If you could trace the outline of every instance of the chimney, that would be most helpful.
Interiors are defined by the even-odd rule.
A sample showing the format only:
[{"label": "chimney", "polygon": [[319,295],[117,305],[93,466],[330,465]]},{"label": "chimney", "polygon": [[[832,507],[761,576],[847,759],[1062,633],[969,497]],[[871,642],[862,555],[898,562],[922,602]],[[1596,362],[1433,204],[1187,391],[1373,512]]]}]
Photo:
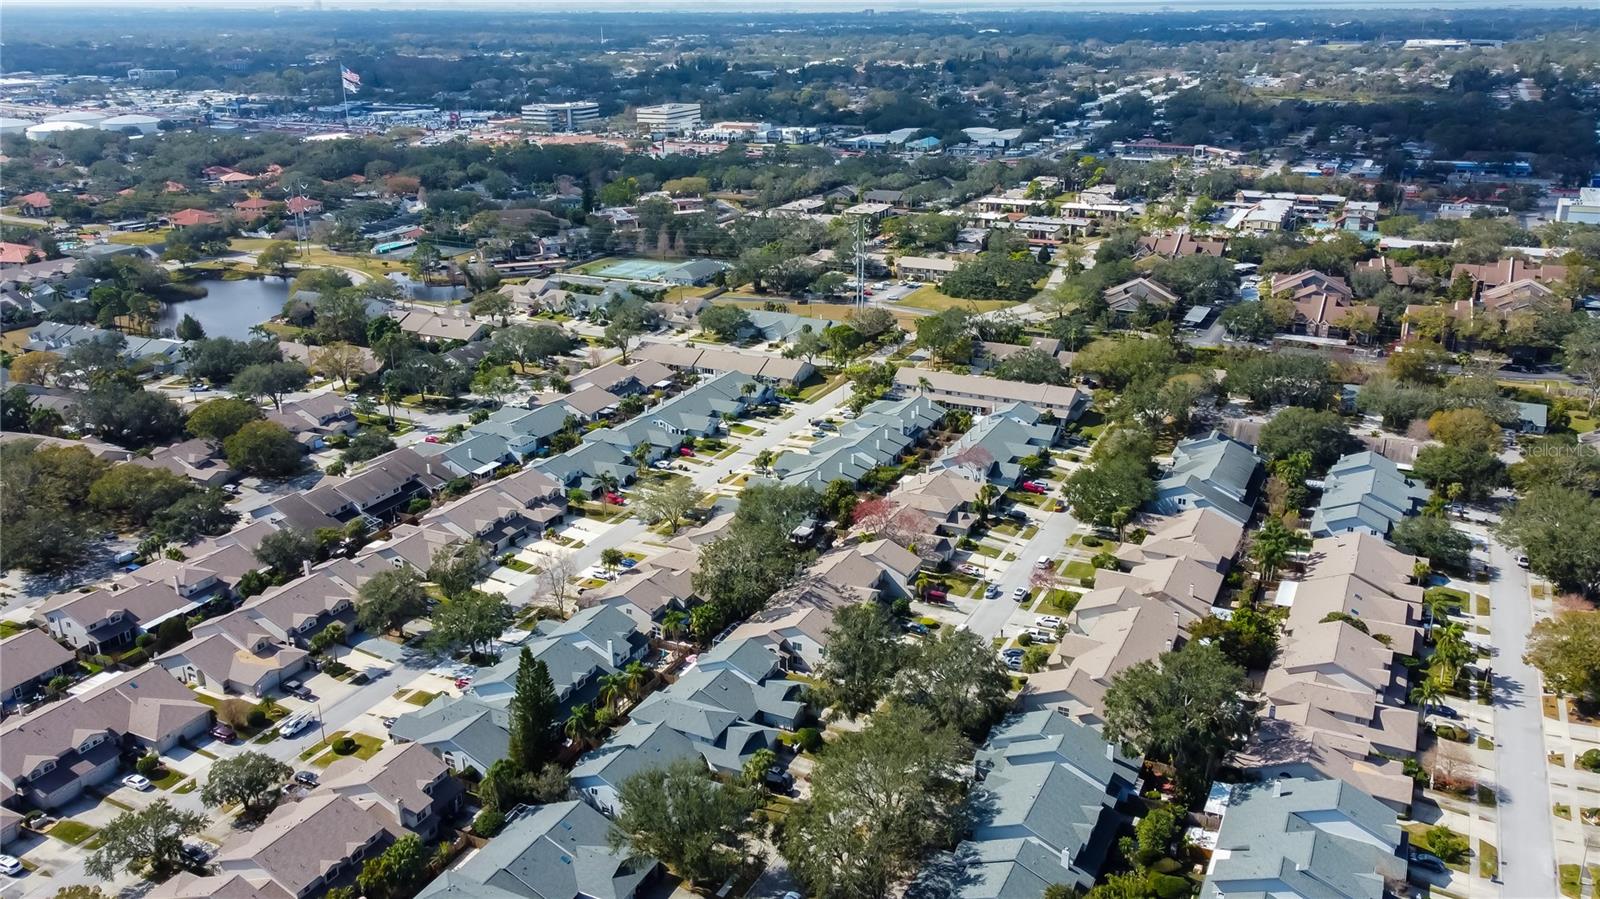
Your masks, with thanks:
[{"label": "chimney", "polygon": [[434,474],[433,467],[430,460],[425,465],[426,474],[431,477]]},{"label": "chimney", "polygon": [[609,639],[606,642],[606,650],[608,657],[615,659],[613,648],[613,641]]},{"label": "chimney", "polygon": [[302,561],[302,574],[308,576],[312,573],[312,566],[310,560],[308,559]]}]

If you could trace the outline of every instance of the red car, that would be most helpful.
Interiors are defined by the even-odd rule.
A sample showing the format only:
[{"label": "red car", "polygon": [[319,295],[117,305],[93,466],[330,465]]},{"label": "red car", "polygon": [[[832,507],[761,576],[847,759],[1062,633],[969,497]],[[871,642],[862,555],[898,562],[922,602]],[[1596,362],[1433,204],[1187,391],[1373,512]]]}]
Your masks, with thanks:
[{"label": "red car", "polygon": [[612,492],[607,492],[604,497],[606,502],[615,505],[622,506],[626,505],[626,499],[619,494]]},{"label": "red car", "polygon": [[684,446],[686,447],[680,447],[678,452],[681,457],[694,457],[696,454],[692,448]]},{"label": "red car", "polygon": [[1036,494],[1044,494],[1048,492],[1048,488],[1045,485],[1035,481],[1026,481],[1021,484],[1021,487],[1024,491]]}]

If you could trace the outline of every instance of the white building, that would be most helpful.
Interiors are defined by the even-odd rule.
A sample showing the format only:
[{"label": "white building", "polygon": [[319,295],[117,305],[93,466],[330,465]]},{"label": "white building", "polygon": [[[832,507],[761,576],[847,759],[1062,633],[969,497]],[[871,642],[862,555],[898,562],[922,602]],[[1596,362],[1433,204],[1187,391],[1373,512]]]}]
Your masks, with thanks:
[{"label": "white building", "polygon": [[599,104],[589,101],[529,104],[521,108],[521,117],[524,123],[540,131],[555,132],[584,131],[593,128],[600,120]]},{"label": "white building", "polygon": [[1588,224],[1600,224],[1600,188],[1592,187],[1580,189],[1579,196],[1576,200],[1569,198],[1562,198],[1557,201],[1556,221]]},{"label": "white building", "polygon": [[701,123],[701,106],[697,103],[669,103],[653,106],[639,107],[636,112],[636,121],[643,128],[653,131],[685,132],[697,128]]},{"label": "white building", "polygon": [[131,128],[141,134],[152,134],[157,131],[161,120],[154,116],[139,114],[126,114],[111,117],[100,121],[98,126],[101,130],[117,132],[123,132]]}]

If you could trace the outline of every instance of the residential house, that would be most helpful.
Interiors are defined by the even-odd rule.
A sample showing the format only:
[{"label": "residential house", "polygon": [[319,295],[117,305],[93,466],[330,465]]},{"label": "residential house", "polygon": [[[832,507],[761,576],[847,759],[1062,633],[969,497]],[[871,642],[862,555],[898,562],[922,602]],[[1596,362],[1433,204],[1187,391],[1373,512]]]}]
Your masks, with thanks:
[{"label": "residential house", "polygon": [[362,517],[374,525],[404,509],[412,499],[442,487],[452,475],[411,447],[402,447],[367,462],[357,472],[342,478],[326,478],[310,490],[277,498],[271,506],[256,512],[255,517],[269,519],[307,530],[323,527],[338,527],[355,518]]},{"label": "residential house", "polygon": [[856,483],[876,468],[897,464],[901,455],[921,441],[928,431],[944,417],[945,409],[925,397],[914,396],[896,400],[880,400],[866,407],[861,414],[841,427],[836,434],[820,439],[805,451],[788,451],[778,457],[771,467],[783,483],[806,485],[820,491],[827,484],[840,478]]},{"label": "residential house", "polygon": [[189,479],[202,487],[219,487],[236,479],[239,473],[229,466],[219,444],[202,438],[195,438],[168,446],[155,448],[148,457],[136,457],[132,462],[143,467],[160,468]]},{"label": "residential house", "polygon": [[1139,237],[1135,251],[1136,258],[1154,255],[1169,260],[1199,255],[1221,258],[1225,253],[1227,241],[1221,238],[1199,238],[1188,232],[1173,232],[1160,235],[1143,235]]},{"label": "residential house", "polygon": [[1429,488],[1403,475],[1395,463],[1370,450],[1344,456],[1330,468],[1324,482],[1322,496],[1309,524],[1313,538],[1360,531],[1384,538],[1404,518],[1417,512],[1430,496]]},{"label": "residential house", "polygon": [[1178,295],[1158,282],[1146,277],[1137,277],[1130,280],[1108,288],[1103,293],[1103,297],[1111,311],[1119,315],[1133,315],[1143,309],[1168,310],[1180,301]]},{"label": "residential house", "polygon": [[1179,441],[1174,450],[1172,464],[1156,485],[1156,496],[1148,506],[1157,514],[1174,515],[1196,508],[1211,508],[1241,524],[1249,520],[1253,512],[1258,491],[1264,479],[1262,461],[1249,447],[1218,432],[1206,436]]},{"label": "residential house", "polygon": [[1282,648],[1262,682],[1261,723],[1247,750],[1238,757],[1240,768],[1267,777],[1322,777],[1345,781],[1400,811],[1409,808],[1416,784],[1398,761],[1416,752],[1419,714],[1407,705],[1411,684],[1400,658],[1422,652],[1423,589],[1413,583],[1419,559],[1388,547],[1381,538],[1360,531],[1314,540],[1303,578],[1283,581],[1274,602],[1290,609],[1283,629]]},{"label": "residential house", "polygon": [[446,315],[424,310],[396,310],[390,314],[398,321],[401,330],[414,335],[423,340],[433,342],[454,341],[471,342],[483,337],[489,328],[489,324],[467,316]]},{"label": "residential house", "polygon": [[626,776],[646,766],[640,759],[670,761],[682,756],[682,743],[667,736],[652,736],[639,730],[653,725],[667,728],[686,738],[714,774],[737,776],[758,749],[777,749],[779,729],[792,730],[805,723],[804,685],[783,675],[776,655],[760,639],[728,639],[702,654],[673,684],[645,698],[630,712],[630,722],[616,734],[621,751],[603,747],[582,757],[572,771],[572,785],[580,796],[607,816],[616,812],[618,789]]},{"label": "residential house", "polygon": [[1232,787],[1200,894],[1201,899],[1225,899],[1242,895],[1315,896],[1324,899],[1385,899],[1398,893],[1408,874],[1407,835],[1398,824],[1393,810],[1351,784],[1335,780],[1281,778],[1258,784],[1243,784]]},{"label": "residential house", "polygon": [[324,448],[327,438],[339,434],[350,435],[356,431],[358,426],[351,403],[332,391],[314,395],[305,399],[284,403],[280,409],[267,415],[267,419],[281,425],[295,435],[297,440],[312,450]]},{"label": "residential house", "polygon": [[940,283],[960,265],[959,260],[946,258],[913,256],[900,256],[895,261],[895,270],[901,279],[936,284]]},{"label": "residential house", "polygon": [[52,214],[53,208],[52,202],[48,195],[40,190],[19,196],[15,202],[19,213],[24,216],[37,218],[46,217]]},{"label": "residential house", "polygon": [[905,510],[905,514],[916,514],[926,519],[926,526],[913,528],[914,532],[928,532],[950,537],[966,536],[977,521],[976,508],[985,482],[967,477],[951,466],[902,477],[887,498]]},{"label": "residential house", "polygon": [[667,390],[673,386],[673,370],[660,363],[646,359],[627,364],[613,361],[581,373],[570,379],[574,390],[592,387],[601,389],[617,396],[645,395],[655,390]]},{"label": "residential house", "polygon": [[41,629],[29,628],[0,641],[0,658],[4,658],[4,664],[0,666],[0,703],[26,702],[44,689],[54,677],[76,670],[74,654],[62,646]]},{"label": "residential house", "polygon": [[320,790],[298,801],[280,804],[261,825],[226,842],[210,863],[215,873],[203,875],[183,873],[153,889],[150,899],[196,899],[230,895],[300,899],[323,894],[331,887],[353,882],[367,860],[384,850],[401,832],[391,828],[379,814],[338,793]]},{"label": "residential house", "polygon": [[324,772],[314,797],[327,793],[339,795],[377,816],[391,832],[407,831],[416,834],[425,841],[432,840],[462,805],[465,789],[438,757],[415,743],[385,746],[367,760],[352,755],[336,759]]},{"label": "residential house", "polygon": [[1345,279],[1306,269],[1298,273],[1273,275],[1270,282],[1270,295],[1294,305],[1294,315],[1290,330],[1294,333],[1320,338],[1355,338],[1364,340],[1378,320],[1379,310],[1375,304],[1358,302]]},{"label": "residential house", "polygon": [[142,748],[160,753],[168,752],[181,742],[201,736],[212,724],[211,708],[195,700],[189,690],[159,668],[149,667],[115,674],[88,689],[27,715],[13,717],[0,724],[0,786],[36,807],[50,811],[74,800],[85,790],[120,774],[122,750]]},{"label": "residential house", "polygon": [[516,809],[501,834],[457,866],[440,875],[420,892],[416,899],[636,899],[660,871],[658,863],[626,847],[613,847],[610,824],[604,816],[579,801],[569,801]]},{"label": "residential house", "polygon": [[441,759],[452,771],[463,772],[470,768],[482,774],[495,762],[508,757],[510,744],[509,715],[505,705],[492,704],[473,696],[465,695],[458,698],[440,695],[419,710],[399,716],[389,731],[391,739],[398,743],[417,743]]},{"label": "residential house", "polygon": [[1517,418],[1516,430],[1521,433],[1543,434],[1547,431],[1549,406],[1539,403],[1513,402],[1512,405],[1516,412]]},{"label": "residential house", "polygon": [[1075,420],[1089,405],[1090,397],[1088,393],[1077,388],[1012,381],[995,378],[908,367],[903,367],[895,371],[895,388],[902,392],[914,392],[924,395],[947,408],[961,408],[985,415],[1015,403],[1024,403],[1041,412],[1049,412],[1063,423]]},{"label": "residential house", "polygon": [[168,218],[168,222],[174,230],[181,230],[193,227],[221,224],[222,218],[216,214],[205,210],[191,208],[172,213]]},{"label": "residential house", "polygon": [[931,472],[953,470],[966,480],[995,483],[1003,488],[1013,487],[1024,478],[1022,461],[1052,448],[1059,437],[1060,425],[1056,419],[1046,420],[1040,411],[1024,403],[1019,402],[996,410],[977,421],[941,454],[930,467]]},{"label": "residential house", "polygon": [[663,620],[671,612],[686,612],[699,602],[692,585],[691,571],[676,571],[647,562],[633,569],[625,570],[603,587],[588,591],[579,599],[579,606],[605,605],[618,610],[629,616],[639,631],[659,637]]},{"label": "residential house", "polygon": [[209,591],[195,586],[188,594],[168,583],[156,582],[126,586],[119,583],[85,592],[72,592],[57,594],[39,605],[34,614],[35,619],[54,636],[75,649],[87,654],[107,653],[131,645],[141,633],[152,632],[166,619],[191,614],[211,598]]},{"label": "residential house", "polygon": [[455,539],[477,541],[496,554],[537,536],[564,520],[567,504],[566,492],[555,479],[540,471],[527,469],[491,483],[443,506],[430,510],[421,520],[422,526],[443,531]]},{"label": "residential house", "polygon": [[1451,279],[1464,276],[1470,278],[1480,291],[1495,288],[1525,280],[1532,280],[1546,285],[1566,280],[1568,273],[1567,266],[1545,263],[1533,263],[1517,257],[1512,257],[1493,263],[1478,264],[1458,263],[1452,268]]},{"label": "residential house", "polygon": [[1128,804],[1137,797],[1141,761],[1123,755],[1093,729],[1054,712],[1042,711],[1014,716],[995,729],[987,743],[979,749],[975,763],[980,779],[969,802],[973,817],[970,833],[953,851],[935,858],[907,893],[915,897],[945,896],[966,899],[1010,899],[1039,895],[1052,884],[1084,892],[1095,884],[1114,852],[1117,839],[1132,823]]},{"label": "residential house", "polygon": [[646,343],[633,353],[633,359],[655,362],[677,371],[691,371],[714,376],[732,373],[784,386],[795,386],[811,379],[816,369],[810,362],[719,347],[713,348],[656,343]]},{"label": "residential house", "polygon": [[1078,721],[1096,725],[1103,723],[1101,707],[1112,680],[1125,669],[1178,647],[1181,640],[1180,618],[1172,608],[1121,585],[1094,589],[1084,594],[1065,621],[1065,631],[1043,669],[1030,676],[1021,696],[1021,708],[1026,711],[1055,710]]},{"label": "residential house", "polygon": [[1152,523],[1148,534],[1141,543],[1126,542],[1116,552],[1119,561],[1133,565],[1174,558],[1194,559],[1224,574],[1231,567],[1240,547],[1244,531],[1241,523],[1211,508],[1201,507]]}]

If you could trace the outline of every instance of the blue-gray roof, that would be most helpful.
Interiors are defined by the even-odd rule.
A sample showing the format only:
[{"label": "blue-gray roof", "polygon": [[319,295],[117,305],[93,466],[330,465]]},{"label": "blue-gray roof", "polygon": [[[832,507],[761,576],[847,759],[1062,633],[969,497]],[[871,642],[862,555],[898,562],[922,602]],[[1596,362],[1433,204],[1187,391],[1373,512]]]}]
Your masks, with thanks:
[{"label": "blue-gray roof", "polygon": [[1013,717],[996,730],[977,756],[978,770],[985,775],[973,792],[974,819],[969,839],[934,861],[921,875],[912,894],[970,899],[1029,899],[1038,895],[1042,885],[1057,883],[1082,890],[1094,884],[1120,831],[1130,820],[1117,806],[1136,793],[1140,761],[1120,754],[1094,730],[1052,709]]},{"label": "blue-gray roof", "polygon": [[899,400],[881,400],[867,407],[858,418],[844,425],[837,434],[819,440],[805,452],[786,452],[774,462],[773,468],[784,484],[809,486],[820,491],[828,482],[839,479],[858,481],[874,468],[894,464],[900,454],[917,441],[924,432],[944,416],[944,408],[919,394]]},{"label": "blue-gray roof", "polygon": [[1212,508],[1240,523],[1248,521],[1252,514],[1262,471],[1261,460],[1249,447],[1218,432],[1206,436],[1180,441],[1174,449],[1172,466],[1156,485],[1158,511],[1166,512],[1201,507]]},{"label": "blue-gray roof", "polygon": [[567,801],[532,808],[510,822],[500,834],[456,868],[430,883],[418,896],[433,899],[451,897],[500,899],[511,896],[527,899],[630,899],[656,867],[654,859],[636,857],[627,847],[610,848],[610,821],[582,802]]},{"label": "blue-gray roof", "polygon": [[1022,475],[1020,460],[1054,444],[1058,431],[1058,426],[1039,423],[1041,412],[1025,403],[1016,403],[981,418],[955,442],[951,444],[931,466],[931,470],[958,469],[974,480],[995,480],[1005,484],[1014,484]]},{"label": "blue-gray roof", "polygon": [[1211,870],[1201,888],[1201,899],[1252,899],[1283,895],[1315,896],[1330,899],[1380,899],[1386,895],[1385,880],[1403,881],[1407,871],[1406,861],[1398,854],[1402,836],[1394,811],[1378,800],[1341,781],[1292,778],[1236,787],[1221,824]]},{"label": "blue-gray roof", "polygon": [[506,710],[471,696],[453,697],[439,696],[422,709],[399,716],[390,730],[392,738],[407,742],[417,742],[436,751],[452,751],[465,756],[481,772],[494,762],[506,757],[509,750],[509,725]]},{"label": "blue-gray roof", "polygon": [[1423,505],[1431,494],[1426,487],[1407,478],[1392,461],[1370,450],[1342,457],[1328,472],[1319,504],[1311,519],[1311,534],[1319,537],[1361,530],[1382,537],[1388,535],[1394,525]]}]

